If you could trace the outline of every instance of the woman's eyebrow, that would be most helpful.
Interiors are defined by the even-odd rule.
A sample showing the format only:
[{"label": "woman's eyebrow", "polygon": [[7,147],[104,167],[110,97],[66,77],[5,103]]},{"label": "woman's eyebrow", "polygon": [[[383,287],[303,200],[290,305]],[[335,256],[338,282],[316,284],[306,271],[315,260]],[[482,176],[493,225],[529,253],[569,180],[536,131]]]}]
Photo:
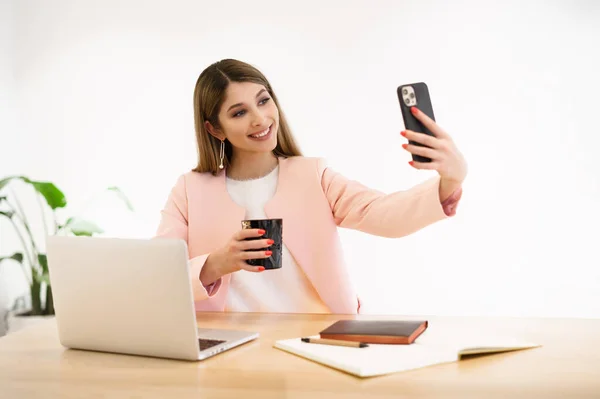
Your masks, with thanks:
[{"label": "woman's eyebrow", "polygon": [[[239,106],[243,105],[243,103],[236,103],[229,107],[227,111],[231,110],[231,109],[236,107]],[[266,92],[266,89],[263,88],[257,93],[255,97],[259,97],[263,92]]]}]

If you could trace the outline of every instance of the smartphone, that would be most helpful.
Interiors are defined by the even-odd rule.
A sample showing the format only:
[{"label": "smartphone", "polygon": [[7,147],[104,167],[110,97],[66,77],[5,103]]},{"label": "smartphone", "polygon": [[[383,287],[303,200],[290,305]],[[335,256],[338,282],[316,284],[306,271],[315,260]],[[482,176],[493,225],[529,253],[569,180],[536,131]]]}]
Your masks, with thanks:
[{"label": "smartphone", "polygon": [[[397,88],[397,93],[400,104],[401,111],[404,123],[405,129],[427,134],[434,137],[434,134],[428,129],[411,113],[410,108],[414,106],[420,110],[435,121],[433,110],[427,85],[423,82],[402,85]],[[423,156],[412,154],[413,161],[420,162],[431,162],[431,159]],[[409,140],[409,143],[414,145],[425,146],[421,144]]]}]

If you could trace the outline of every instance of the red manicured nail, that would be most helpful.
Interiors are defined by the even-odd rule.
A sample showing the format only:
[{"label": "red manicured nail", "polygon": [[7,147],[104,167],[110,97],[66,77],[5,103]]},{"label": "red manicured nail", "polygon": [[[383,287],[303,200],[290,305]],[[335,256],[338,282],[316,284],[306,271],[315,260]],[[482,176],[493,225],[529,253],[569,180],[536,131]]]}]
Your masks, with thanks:
[{"label": "red manicured nail", "polygon": [[261,266],[261,267],[258,268],[259,271],[264,271],[265,269],[265,268]]},{"label": "red manicured nail", "polygon": [[402,136],[406,137],[406,131],[402,131],[401,134]]},{"label": "red manicured nail", "polygon": [[402,144],[402,146],[405,150],[407,148],[408,144]]},{"label": "red manicured nail", "polygon": [[264,252],[266,253],[265,254],[268,256],[270,256],[272,253],[272,251],[268,250]]},{"label": "red manicured nail", "polygon": [[407,162],[412,166],[414,166],[414,162],[412,161]]},{"label": "red manicured nail", "polygon": [[274,240],[270,239],[268,240],[267,241],[268,245],[270,245],[274,244]]},{"label": "red manicured nail", "polygon": [[414,114],[416,114],[418,111],[416,107],[411,107],[411,112]]},{"label": "red manicured nail", "polygon": [[265,230],[261,229],[260,228],[258,232],[260,235],[264,235],[266,232]]}]

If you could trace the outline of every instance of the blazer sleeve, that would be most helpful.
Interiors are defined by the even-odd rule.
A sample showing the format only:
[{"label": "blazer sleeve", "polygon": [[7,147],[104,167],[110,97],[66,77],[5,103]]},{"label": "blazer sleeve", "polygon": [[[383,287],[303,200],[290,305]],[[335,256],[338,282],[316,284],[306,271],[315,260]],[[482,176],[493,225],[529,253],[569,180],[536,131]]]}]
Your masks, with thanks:
[{"label": "blazer sleeve", "polygon": [[[181,175],[178,179],[175,185],[172,189],[165,205],[161,212],[161,217],[155,238],[176,238],[183,239],[189,246],[188,239],[188,205],[187,200],[185,176]],[[209,254],[205,254],[195,257],[189,260],[189,267],[192,286],[195,301],[200,301],[214,296],[218,291],[222,282],[222,278],[207,286],[203,285],[200,280],[200,274],[203,267]]]},{"label": "blazer sleeve", "polygon": [[386,194],[380,191],[369,188],[356,181],[350,180],[327,166],[325,160],[319,158],[318,165],[318,171],[323,191],[329,203],[335,221],[338,226],[357,230],[374,235],[390,238],[396,238],[409,235],[429,225],[448,217],[444,210],[439,197],[439,177],[432,178],[407,190]]}]

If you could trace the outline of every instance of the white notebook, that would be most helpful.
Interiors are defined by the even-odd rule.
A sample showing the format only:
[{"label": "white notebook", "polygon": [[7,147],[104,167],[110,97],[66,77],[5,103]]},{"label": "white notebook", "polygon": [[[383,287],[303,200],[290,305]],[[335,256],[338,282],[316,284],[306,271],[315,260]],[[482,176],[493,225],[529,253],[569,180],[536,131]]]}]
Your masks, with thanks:
[{"label": "white notebook", "polygon": [[[300,337],[291,339],[276,341],[274,347],[359,377],[368,377],[410,370],[445,363],[459,361],[462,355],[505,352],[541,346],[541,345],[508,337],[478,336],[474,335],[462,336],[458,339],[449,340],[441,334],[436,334],[426,330],[412,345],[393,345],[371,344],[366,348],[357,348],[326,345],[302,342]],[[310,338],[318,338],[317,335]]]}]

